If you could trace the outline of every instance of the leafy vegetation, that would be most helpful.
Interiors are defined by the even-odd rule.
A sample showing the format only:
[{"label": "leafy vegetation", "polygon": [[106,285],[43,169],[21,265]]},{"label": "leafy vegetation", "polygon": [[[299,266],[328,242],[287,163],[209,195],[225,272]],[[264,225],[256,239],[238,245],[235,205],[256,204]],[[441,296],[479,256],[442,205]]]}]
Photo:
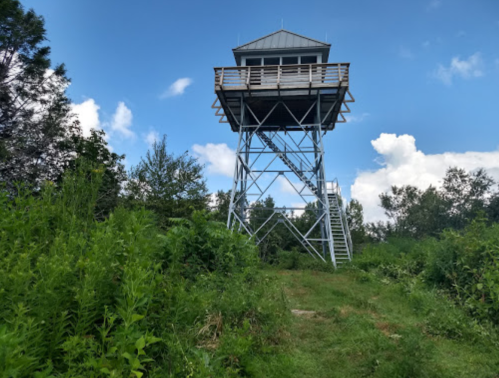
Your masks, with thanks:
[{"label": "leafy vegetation", "polygon": [[9,0],[0,2],[0,180],[8,185],[10,191],[15,188],[14,182],[23,181],[37,186],[45,180],[56,180],[61,174],[67,162],[72,159],[74,148],[72,138],[80,133],[77,121],[71,116],[69,101],[64,93],[69,83],[63,64],[50,69],[50,47],[45,45],[46,35],[43,18],[36,15],[33,10],[25,11],[19,1]]},{"label": "leafy vegetation", "polygon": [[206,184],[202,174],[203,167],[193,158],[186,153],[178,156],[168,152],[165,135],[161,141],[155,141],[151,149],[136,167],[131,168],[125,187],[124,203],[130,207],[143,206],[150,210],[155,212],[160,226],[165,229],[170,226],[170,218],[188,217],[193,209],[198,210],[205,209],[207,205],[207,193]]},{"label": "leafy vegetation", "polygon": [[481,213],[486,214],[492,220],[498,219],[497,208],[499,192],[494,189],[494,180],[482,169],[470,173],[462,169],[453,167],[448,169],[440,189],[430,186],[424,191],[412,186],[392,187],[390,193],[380,193],[380,205],[384,209],[389,221],[384,223],[368,224],[367,230],[370,237],[375,240],[383,240],[390,236],[407,237],[419,239],[429,236],[438,236],[446,229],[452,229],[459,230],[465,227]]},{"label": "leafy vegetation", "polygon": [[498,295],[499,279],[499,224],[488,226],[485,220],[476,219],[470,226],[461,231],[449,230],[443,233],[439,239],[429,239],[418,241],[411,239],[389,239],[387,243],[375,244],[366,247],[361,255],[356,258],[356,265],[367,271],[372,271],[382,275],[403,281],[412,280],[422,281],[428,287],[442,290],[451,298],[477,320],[485,324],[489,322],[499,325],[499,299]]},{"label": "leafy vegetation", "polygon": [[148,376],[241,376],[254,369],[254,360],[272,352],[272,346],[278,341],[286,304],[273,280],[259,272],[256,249],[243,236],[229,231],[222,224],[210,221],[206,213],[194,213],[191,221],[181,220],[166,235],[158,232],[153,215],[144,209],[132,211],[119,208],[102,222],[95,222],[93,213],[103,175],[102,170],[81,168],[67,173],[59,188],[50,182],[45,184],[39,196],[35,197],[23,188],[13,202],[4,190],[0,202],[0,251],[0,373],[1,377],[46,377],[65,376],[72,377],[141,376],[147,372]]}]

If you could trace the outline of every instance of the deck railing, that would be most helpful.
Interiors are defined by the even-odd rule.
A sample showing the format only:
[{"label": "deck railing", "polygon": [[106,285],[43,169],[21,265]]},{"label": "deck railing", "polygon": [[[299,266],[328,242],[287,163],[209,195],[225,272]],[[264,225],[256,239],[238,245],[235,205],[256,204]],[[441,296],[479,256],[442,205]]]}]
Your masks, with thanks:
[{"label": "deck railing", "polygon": [[256,89],[282,89],[330,87],[348,86],[349,76],[349,63],[324,63],[320,64],[283,65],[273,66],[250,66],[228,67],[215,67],[215,90],[233,90]]}]

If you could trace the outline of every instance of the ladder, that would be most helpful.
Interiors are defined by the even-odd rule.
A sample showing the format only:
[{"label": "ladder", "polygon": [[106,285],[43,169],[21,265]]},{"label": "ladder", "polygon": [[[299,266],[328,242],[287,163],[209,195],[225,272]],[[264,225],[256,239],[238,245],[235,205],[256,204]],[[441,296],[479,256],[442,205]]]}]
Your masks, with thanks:
[{"label": "ladder", "polygon": [[[337,264],[340,264],[351,261],[352,255],[352,246],[350,234],[345,213],[340,205],[338,195],[339,197],[339,189],[336,190],[333,185],[333,191],[328,191],[328,195],[330,214],[330,221],[333,243],[335,259]],[[334,183],[337,189],[338,188],[337,183]]]}]

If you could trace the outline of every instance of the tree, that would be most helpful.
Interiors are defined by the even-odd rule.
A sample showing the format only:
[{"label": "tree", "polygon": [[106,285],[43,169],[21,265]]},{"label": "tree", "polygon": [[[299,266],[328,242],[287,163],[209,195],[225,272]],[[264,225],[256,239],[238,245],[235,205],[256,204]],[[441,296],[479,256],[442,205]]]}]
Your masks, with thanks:
[{"label": "tree", "polygon": [[212,219],[220,222],[227,223],[230,203],[231,199],[231,190],[227,191],[220,190],[214,194],[214,199],[213,197],[214,205],[212,209],[214,212]]},{"label": "tree", "polygon": [[110,152],[104,138],[105,132],[102,130],[91,130],[91,135],[87,138],[77,135],[73,136],[73,145],[74,143],[77,158],[69,162],[68,168],[73,170],[80,169],[79,162],[84,161],[90,163],[90,168],[95,169],[102,170],[102,180],[99,189],[94,212],[96,219],[101,220],[109,215],[119,203],[119,198],[122,185],[127,179],[125,168],[122,162],[126,156]]},{"label": "tree", "polygon": [[495,192],[490,199],[487,207],[487,211],[486,212],[489,220],[493,222],[499,222],[499,192]]},{"label": "tree", "polygon": [[161,227],[166,228],[170,225],[169,218],[178,218],[189,217],[193,210],[199,210],[206,209],[208,200],[206,184],[202,174],[202,167],[195,158],[189,156],[187,152],[178,156],[167,152],[166,135],[160,141],[156,141],[138,165],[130,170],[128,180],[126,184],[124,197],[125,203],[131,206],[142,205],[156,213]]},{"label": "tree", "polygon": [[490,191],[494,181],[483,168],[471,173],[466,172],[465,169],[453,168],[449,168],[444,179],[442,191],[443,197],[448,204],[449,208],[450,227],[459,229],[464,228],[480,211],[486,211],[487,198],[490,197]]},{"label": "tree", "polygon": [[381,204],[390,221],[390,226],[386,225],[383,231],[383,224],[371,225],[369,231],[379,235],[384,234],[419,238],[427,236],[435,236],[441,233],[446,228],[462,229],[468,224],[481,212],[487,212],[494,217],[495,199],[491,190],[494,180],[482,169],[470,173],[458,168],[449,168],[444,178],[442,188],[438,189],[431,186],[423,191],[413,186],[392,187],[390,193],[384,193],[380,194]]},{"label": "tree", "polygon": [[16,181],[27,182],[38,186],[43,180],[53,180],[60,175],[66,162],[74,157],[74,147],[71,143],[71,137],[79,132],[78,123],[71,117],[69,100],[64,93],[69,83],[63,64],[52,69],[49,57],[50,47],[43,45],[46,35],[43,18],[35,14],[33,10],[25,11],[18,0],[5,0],[0,3],[0,180],[12,184]]},{"label": "tree", "polygon": [[346,206],[346,216],[351,236],[352,242],[355,246],[363,243],[367,241],[366,230],[365,231],[363,212],[363,207],[361,203],[356,199],[352,199]]},{"label": "tree", "polygon": [[257,234],[259,238],[265,237],[259,244],[259,251],[261,259],[268,262],[272,262],[276,257],[278,251],[284,247],[282,235],[277,230],[278,226],[272,228],[277,220],[276,214],[272,219],[272,220],[264,224],[267,219],[274,213],[275,203],[274,199],[269,195],[262,201],[256,201],[251,207],[249,217],[249,221],[252,231],[255,232],[259,230]]}]

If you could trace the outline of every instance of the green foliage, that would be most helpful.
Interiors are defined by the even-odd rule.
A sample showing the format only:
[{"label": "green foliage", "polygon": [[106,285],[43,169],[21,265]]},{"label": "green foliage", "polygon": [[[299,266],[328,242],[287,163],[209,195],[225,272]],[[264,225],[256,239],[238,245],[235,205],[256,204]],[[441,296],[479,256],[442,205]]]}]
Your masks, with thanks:
[{"label": "green foliage", "polygon": [[166,235],[159,233],[153,214],[143,209],[134,211],[118,208],[103,221],[95,222],[94,212],[103,178],[103,170],[82,166],[74,170],[69,170],[59,186],[48,181],[36,197],[20,186],[14,199],[4,190],[0,194],[0,376],[5,377],[131,377],[241,376],[247,374],[255,359],[272,353],[272,347],[279,339],[286,307],[275,281],[259,273],[255,248],[245,237],[229,231],[200,212],[194,214],[192,221],[179,221]]},{"label": "green foliage", "polygon": [[126,155],[119,155],[110,151],[104,138],[105,134],[104,130],[95,130],[91,129],[91,135],[87,138],[80,136],[82,135],[74,136],[73,139],[77,158],[69,163],[67,169],[77,169],[82,160],[90,162],[95,166],[99,167],[98,169],[103,170],[102,178],[102,182],[99,188],[96,204],[94,211],[96,219],[101,220],[109,215],[118,205],[121,188],[127,177],[123,163]]},{"label": "green foliage", "polygon": [[290,309],[305,310],[304,314],[294,314],[289,331],[291,336],[284,340],[281,358],[265,362],[261,365],[262,376],[271,377],[386,377],[454,377],[495,377],[499,364],[498,348],[491,340],[498,340],[491,330],[479,326],[450,300],[413,277],[400,281],[366,272],[354,266],[340,268],[333,274],[311,271],[275,271],[274,275],[282,281],[288,295]]},{"label": "green foliage", "polygon": [[10,190],[15,190],[15,182],[23,182],[38,186],[45,180],[55,180],[61,173],[66,163],[71,160],[74,148],[71,137],[79,133],[79,126],[72,118],[70,111],[70,103],[64,92],[69,84],[63,64],[51,69],[50,48],[43,43],[47,40],[43,17],[35,15],[33,10],[26,11],[18,0],[5,0],[0,3],[0,99],[0,181],[7,183]]},{"label": "green foliage", "polygon": [[315,258],[307,254],[300,252],[296,248],[289,252],[280,250],[274,263],[276,267],[280,269],[293,270],[308,270],[315,271],[328,272],[333,273],[335,269],[332,263],[323,261],[318,258]]},{"label": "green foliage", "polygon": [[155,141],[152,147],[138,165],[131,169],[125,188],[124,203],[127,207],[134,208],[144,206],[155,213],[161,228],[165,229],[171,226],[169,218],[186,218],[191,214],[193,209],[198,210],[205,209],[207,205],[207,193],[206,184],[202,174],[203,167],[193,158],[186,153],[178,156],[167,152],[165,135],[161,141]]},{"label": "green foliage", "polygon": [[384,193],[380,194],[381,206],[391,221],[386,223],[370,224],[368,228],[371,235],[378,240],[384,240],[388,237],[392,236],[420,238],[431,236],[437,236],[446,228],[461,229],[467,225],[481,212],[487,212],[493,221],[497,214],[497,193],[492,192],[493,179],[482,169],[469,173],[462,169],[456,168],[449,168],[443,180],[443,186],[438,190],[431,186],[423,191],[413,186],[392,187],[390,193]]},{"label": "green foliage", "polygon": [[202,273],[215,272],[226,275],[244,271],[245,269],[257,266],[257,252],[254,244],[248,243],[248,239],[241,234],[230,232],[224,224],[209,220],[209,216],[204,212],[193,212],[192,220],[181,219],[177,220],[180,225],[171,229],[166,239],[170,266],[183,266],[182,272],[191,278]]},{"label": "green foliage", "polygon": [[425,276],[427,281],[445,289],[472,314],[479,319],[492,321],[499,325],[499,223],[488,227],[484,220],[477,219],[462,232],[448,231],[443,234],[437,248],[431,251]]},{"label": "green foliage", "polygon": [[447,230],[437,239],[427,239],[420,241],[409,239],[392,238],[386,242],[367,246],[361,255],[356,258],[354,264],[361,269],[374,272],[386,277],[397,279],[403,282],[416,277],[430,287],[434,287],[444,291],[472,316],[483,323],[492,322],[499,325],[499,297],[498,293],[499,283],[499,224],[488,226],[485,219],[478,218],[462,231]]},{"label": "green foliage", "polygon": [[214,194],[214,205],[212,208],[213,214],[212,216],[214,220],[221,222],[225,224],[227,223],[231,198],[232,191],[230,190],[226,192],[222,190],[220,190]]},{"label": "green foliage", "polygon": [[358,247],[368,241],[368,237],[366,231],[364,223],[363,212],[363,207],[361,203],[356,199],[352,199],[346,206],[346,216],[349,228],[351,235],[352,243],[354,247]]}]

